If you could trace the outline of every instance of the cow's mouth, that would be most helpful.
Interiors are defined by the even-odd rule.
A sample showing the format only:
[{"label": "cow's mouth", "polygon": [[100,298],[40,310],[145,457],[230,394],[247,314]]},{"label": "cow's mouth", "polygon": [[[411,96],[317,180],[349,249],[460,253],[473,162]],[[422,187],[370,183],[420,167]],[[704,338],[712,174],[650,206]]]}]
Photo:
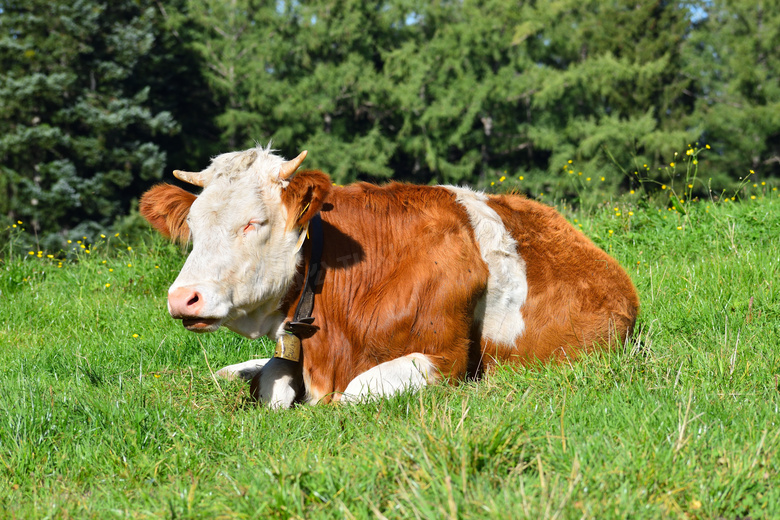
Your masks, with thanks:
[{"label": "cow's mouth", "polygon": [[182,318],[182,324],[187,330],[195,332],[211,332],[219,328],[221,320],[218,318]]}]

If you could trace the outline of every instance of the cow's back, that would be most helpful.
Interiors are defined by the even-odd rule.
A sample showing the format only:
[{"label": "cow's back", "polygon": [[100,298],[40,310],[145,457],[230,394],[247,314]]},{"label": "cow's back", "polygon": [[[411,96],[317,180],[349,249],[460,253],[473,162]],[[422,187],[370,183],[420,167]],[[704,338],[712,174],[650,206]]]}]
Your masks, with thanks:
[{"label": "cow's back", "polygon": [[597,346],[610,347],[622,342],[632,331],[637,316],[639,303],[635,289],[628,275],[618,263],[566,220],[553,208],[517,195],[491,196],[489,204],[500,216],[517,244],[518,252],[525,262],[529,294],[521,312],[526,326],[525,332],[514,345],[499,345],[483,340],[483,348],[488,354],[504,361],[518,361],[524,363],[556,357],[574,357]]}]

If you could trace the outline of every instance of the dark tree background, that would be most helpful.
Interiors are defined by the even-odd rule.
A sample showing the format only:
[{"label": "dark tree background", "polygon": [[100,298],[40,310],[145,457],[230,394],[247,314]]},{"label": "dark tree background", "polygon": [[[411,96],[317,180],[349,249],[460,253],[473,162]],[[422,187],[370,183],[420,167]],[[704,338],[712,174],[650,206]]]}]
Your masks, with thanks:
[{"label": "dark tree background", "polygon": [[499,172],[534,177],[539,185],[557,186],[568,160],[594,175],[608,175],[613,189],[625,189],[637,165],[665,163],[695,141],[712,147],[699,164],[718,186],[728,187],[752,168],[766,176],[780,176],[780,0],[665,2],[554,0],[547,2],[388,0],[270,0],[0,0],[0,216],[2,228],[19,219],[41,247],[58,250],[67,238],[102,233],[127,215],[142,191],[174,168],[200,169],[213,154],[270,142],[288,157],[308,148],[307,165],[328,171],[336,183],[394,178],[422,183],[484,183]]}]

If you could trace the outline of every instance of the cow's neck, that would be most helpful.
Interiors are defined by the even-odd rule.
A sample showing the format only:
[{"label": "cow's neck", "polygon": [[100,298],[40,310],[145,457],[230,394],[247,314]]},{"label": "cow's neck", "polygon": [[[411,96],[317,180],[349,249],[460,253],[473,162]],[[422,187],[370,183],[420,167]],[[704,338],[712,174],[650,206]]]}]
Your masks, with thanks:
[{"label": "cow's neck", "polygon": [[276,333],[280,328],[285,319],[285,315],[279,310],[279,304],[270,301],[269,303],[262,305],[249,312],[238,317],[225,324],[227,328],[243,336],[253,339]]},{"label": "cow's neck", "polygon": [[291,319],[287,320],[283,327],[283,331],[277,339],[277,346],[274,357],[285,359],[296,362],[300,361],[302,345],[301,340],[311,337],[318,329],[312,314],[314,303],[315,288],[320,279],[321,261],[323,246],[323,238],[322,223],[320,215],[316,214],[307,225],[309,237],[308,256],[309,260],[297,305]]}]

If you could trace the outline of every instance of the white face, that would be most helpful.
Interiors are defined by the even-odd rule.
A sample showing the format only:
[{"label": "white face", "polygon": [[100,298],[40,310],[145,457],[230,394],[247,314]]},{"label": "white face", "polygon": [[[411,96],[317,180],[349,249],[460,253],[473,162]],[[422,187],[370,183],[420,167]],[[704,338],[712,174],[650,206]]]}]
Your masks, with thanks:
[{"label": "white face", "polygon": [[243,335],[254,338],[267,334],[277,327],[282,319],[278,308],[295,275],[300,257],[299,248],[300,228],[287,231],[286,212],[281,203],[282,181],[278,181],[278,171],[283,159],[259,149],[218,156],[203,174],[207,185],[191,206],[187,221],[191,232],[192,250],[179,275],[169,290],[169,310],[174,318],[181,318],[185,327],[196,332],[210,332],[223,325]]}]

